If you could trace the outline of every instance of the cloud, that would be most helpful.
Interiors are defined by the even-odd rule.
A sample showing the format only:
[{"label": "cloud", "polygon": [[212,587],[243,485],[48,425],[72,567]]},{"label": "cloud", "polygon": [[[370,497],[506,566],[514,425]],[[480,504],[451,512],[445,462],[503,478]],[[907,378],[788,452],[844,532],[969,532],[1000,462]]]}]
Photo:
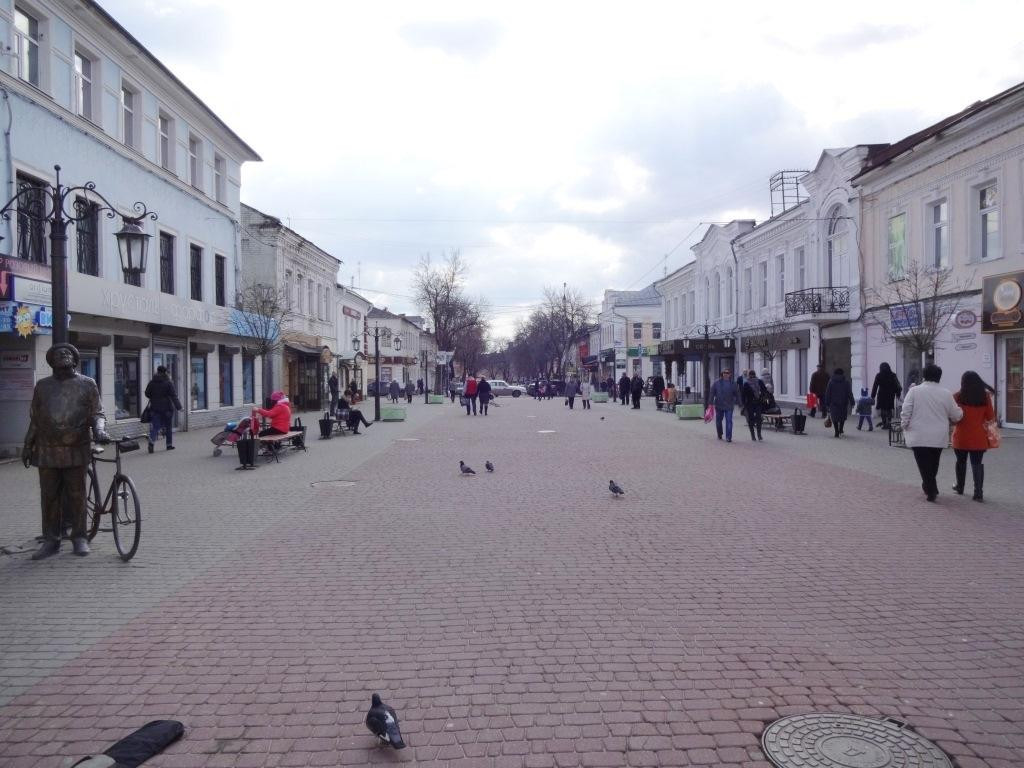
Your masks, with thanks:
[{"label": "cloud", "polygon": [[470,20],[438,21],[418,21],[402,25],[399,29],[399,34],[410,46],[438,50],[449,56],[476,62],[487,56],[500,44],[503,33],[503,27],[494,19],[479,18]]},{"label": "cloud", "polygon": [[815,48],[820,54],[829,55],[858,53],[869,47],[905,42],[921,34],[921,27],[912,25],[899,25],[861,24],[850,29],[827,35],[816,43]]}]

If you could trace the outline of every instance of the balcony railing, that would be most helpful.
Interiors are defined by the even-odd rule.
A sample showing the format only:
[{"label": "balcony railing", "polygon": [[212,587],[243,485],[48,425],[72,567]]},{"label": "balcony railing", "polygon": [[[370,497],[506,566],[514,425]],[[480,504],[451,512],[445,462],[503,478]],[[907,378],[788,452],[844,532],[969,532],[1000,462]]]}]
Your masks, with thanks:
[{"label": "balcony railing", "polygon": [[785,316],[790,317],[808,314],[840,314],[849,312],[850,302],[850,289],[846,287],[814,287],[787,293],[785,297]]}]

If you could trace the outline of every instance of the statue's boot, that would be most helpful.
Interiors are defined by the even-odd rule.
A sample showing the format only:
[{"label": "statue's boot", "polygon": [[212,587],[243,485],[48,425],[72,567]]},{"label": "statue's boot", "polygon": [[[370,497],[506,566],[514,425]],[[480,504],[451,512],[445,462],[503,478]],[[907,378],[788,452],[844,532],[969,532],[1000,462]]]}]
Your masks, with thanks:
[{"label": "statue's boot", "polygon": [[31,560],[41,560],[56,554],[60,552],[61,546],[60,538],[46,538],[32,556]]},{"label": "statue's boot", "polygon": [[74,554],[80,556],[85,556],[90,554],[91,550],[86,537],[75,537],[72,541]]}]

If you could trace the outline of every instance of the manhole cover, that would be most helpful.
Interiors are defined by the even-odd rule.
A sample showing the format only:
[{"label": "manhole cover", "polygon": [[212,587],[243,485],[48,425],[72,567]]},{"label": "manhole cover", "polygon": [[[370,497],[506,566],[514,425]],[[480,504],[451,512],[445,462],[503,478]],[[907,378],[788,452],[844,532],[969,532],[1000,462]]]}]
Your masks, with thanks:
[{"label": "manhole cover", "polygon": [[538,430],[539,435],[540,434],[552,434],[556,433],[556,430]]},{"label": "manhole cover", "polygon": [[395,441],[402,442],[416,442],[421,440],[418,438],[399,438]]},{"label": "manhole cover", "polygon": [[950,760],[937,746],[895,721],[862,716],[823,713],[792,716],[780,719],[768,726],[762,737],[762,748],[772,763],[781,768],[953,768]]},{"label": "manhole cover", "polygon": [[341,488],[355,486],[355,481],[335,480],[327,480],[325,481],[318,481],[311,483],[311,487],[318,488]]}]

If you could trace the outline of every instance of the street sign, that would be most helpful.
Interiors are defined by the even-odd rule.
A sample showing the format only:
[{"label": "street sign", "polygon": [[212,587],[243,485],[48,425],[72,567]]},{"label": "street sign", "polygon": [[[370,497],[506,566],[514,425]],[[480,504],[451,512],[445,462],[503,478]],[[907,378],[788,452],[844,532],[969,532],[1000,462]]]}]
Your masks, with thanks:
[{"label": "street sign", "polygon": [[12,300],[26,304],[44,305],[48,306],[52,305],[52,283],[16,276],[14,280]]},{"label": "street sign", "polygon": [[890,325],[892,333],[897,333],[918,329],[921,325],[920,307],[916,304],[908,304],[890,307]]}]

